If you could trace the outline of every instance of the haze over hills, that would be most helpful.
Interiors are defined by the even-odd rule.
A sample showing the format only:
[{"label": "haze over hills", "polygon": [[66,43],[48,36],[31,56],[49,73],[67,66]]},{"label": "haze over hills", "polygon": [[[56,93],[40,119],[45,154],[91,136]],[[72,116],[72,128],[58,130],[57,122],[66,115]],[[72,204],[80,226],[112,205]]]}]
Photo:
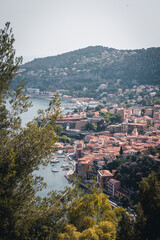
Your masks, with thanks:
[{"label": "haze over hills", "polygon": [[99,46],[89,47],[82,49],[51,57],[39,58],[25,64],[20,67],[18,78],[15,79],[14,84],[24,77],[25,81],[25,88],[29,87],[40,88],[40,90],[53,91],[60,89],[68,90],[68,93],[74,96],[88,96],[92,97],[99,92],[105,91],[109,93],[116,92],[118,88],[126,89],[136,85],[149,84],[156,85],[160,84],[160,48],[154,48],[135,50],[120,50]]}]

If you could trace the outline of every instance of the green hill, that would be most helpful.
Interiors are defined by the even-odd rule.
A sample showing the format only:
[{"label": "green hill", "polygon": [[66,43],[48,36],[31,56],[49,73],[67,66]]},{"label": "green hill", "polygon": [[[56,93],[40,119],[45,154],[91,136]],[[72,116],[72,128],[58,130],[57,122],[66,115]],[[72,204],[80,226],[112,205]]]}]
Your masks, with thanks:
[{"label": "green hill", "polygon": [[149,84],[156,85],[160,84],[160,48],[154,48],[135,50],[120,50],[99,46],[89,47],[59,55],[51,57],[39,58],[25,64],[21,66],[18,77],[15,79],[14,84],[18,82],[19,79],[24,78],[25,80],[25,87],[35,87],[44,90],[53,91],[59,89],[63,89],[68,90],[68,92],[74,95],[85,96],[93,96],[98,88],[108,92],[109,93],[116,92],[117,88],[129,88],[136,84],[136,85]]}]

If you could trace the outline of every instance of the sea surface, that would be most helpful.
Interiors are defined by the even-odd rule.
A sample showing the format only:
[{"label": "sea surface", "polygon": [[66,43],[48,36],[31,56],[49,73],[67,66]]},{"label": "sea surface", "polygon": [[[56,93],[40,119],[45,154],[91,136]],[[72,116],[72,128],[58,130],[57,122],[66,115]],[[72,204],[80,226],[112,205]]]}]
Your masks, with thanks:
[{"label": "sea surface", "polygon": [[[27,122],[32,121],[34,117],[38,116],[37,112],[39,109],[43,109],[44,110],[48,108],[49,106],[49,100],[40,98],[29,98],[29,100],[27,101],[32,102],[32,104],[33,106],[29,108],[27,112],[26,112],[21,115],[22,121],[22,126],[24,127]],[[72,104],[68,102],[61,101],[61,106],[64,108]],[[64,109],[62,113],[64,114],[70,111],[73,111],[69,109]]]},{"label": "sea surface", "polygon": [[[63,189],[67,186],[71,186],[65,177],[65,175],[67,171],[63,171],[63,170],[61,167],[61,165],[66,163],[65,161],[64,163],[64,158],[57,158],[61,161],[59,163],[55,163],[54,169],[55,168],[59,170],[59,172],[52,172],[50,163],[49,162],[48,166],[40,166],[39,170],[34,174],[44,177],[44,182],[47,183],[47,187],[37,194],[44,198],[47,194],[49,192],[53,190],[65,190]],[[37,116],[37,110],[40,109],[44,109],[48,108],[49,100],[37,98],[30,98],[29,100],[31,101],[33,106],[26,112],[21,115],[22,121],[22,126],[25,127],[25,124],[30,121],[35,117]],[[63,103],[62,101],[61,106],[65,107],[66,105],[70,103],[64,102]],[[63,113],[67,112],[66,111],[64,108]]]}]

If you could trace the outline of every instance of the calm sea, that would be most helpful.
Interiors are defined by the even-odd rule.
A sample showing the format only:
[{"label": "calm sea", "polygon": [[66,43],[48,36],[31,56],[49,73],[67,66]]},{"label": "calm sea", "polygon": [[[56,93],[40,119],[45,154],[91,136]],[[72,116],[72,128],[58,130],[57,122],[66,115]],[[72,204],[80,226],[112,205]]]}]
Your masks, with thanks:
[{"label": "calm sea", "polygon": [[[39,193],[40,196],[43,197],[47,195],[47,193],[53,190],[63,190],[65,186],[70,186],[70,185],[65,177],[66,171],[63,171],[62,167],[61,169],[61,165],[65,163],[63,159],[64,158],[57,158],[61,161],[58,163],[56,163],[54,167],[60,171],[58,172],[52,172],[51,169],[52,167],[49,163],[48,166],[40,166],[40,168],[36,174],[37,175],[41,176],[44,178],[44,182],[47,183],[47,188],[46,188]],[[48,107],[49,101],[50,100],[35,98],[30,98],[30,101],[32,101],[32,105],[34,105],[30,108],[29,108],[28,112],[24,113],[21,115],[22,119],[22,126],[24,127],[26,123],[30,121],[35,117],[37,116],[37,110],[40,109],[45,109]],[[62,106],[66,105],[66,103],[62,102]]]},{"label": "calm sea", "polygon": [[[21,115],[22,119],[22,126],[24,127],[26,123],[30,121],[35,117],[37,116],[37,113],[38,109],[45,109],[49,107],[49,100],[45,99],[37,98],[29,98],[29,101],[32,102],[33,107],[30,107],[26,113],[24,113]],[[66,107],[68,105],[72,105],[68,102],[65,102],[61,101],[61,105],[62,107]],[[68,109],[66,111],[64,108],[63,112],[64,114],[69,111],[72,111]]]}]

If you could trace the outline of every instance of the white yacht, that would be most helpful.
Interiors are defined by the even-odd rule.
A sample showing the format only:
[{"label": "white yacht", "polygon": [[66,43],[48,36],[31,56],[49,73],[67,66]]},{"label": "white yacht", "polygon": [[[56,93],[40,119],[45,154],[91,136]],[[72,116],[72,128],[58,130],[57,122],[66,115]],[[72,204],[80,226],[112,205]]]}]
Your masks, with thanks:
[{"label": "white yacht", "polygon": [[50,169],[53,171],[51,172],[59,172],[59,170],[55,168]]},{"label": "white yacht", "polygon": [[52,159],[49,161],[52,163],[58,163],[60,161],[56,158]]}]

